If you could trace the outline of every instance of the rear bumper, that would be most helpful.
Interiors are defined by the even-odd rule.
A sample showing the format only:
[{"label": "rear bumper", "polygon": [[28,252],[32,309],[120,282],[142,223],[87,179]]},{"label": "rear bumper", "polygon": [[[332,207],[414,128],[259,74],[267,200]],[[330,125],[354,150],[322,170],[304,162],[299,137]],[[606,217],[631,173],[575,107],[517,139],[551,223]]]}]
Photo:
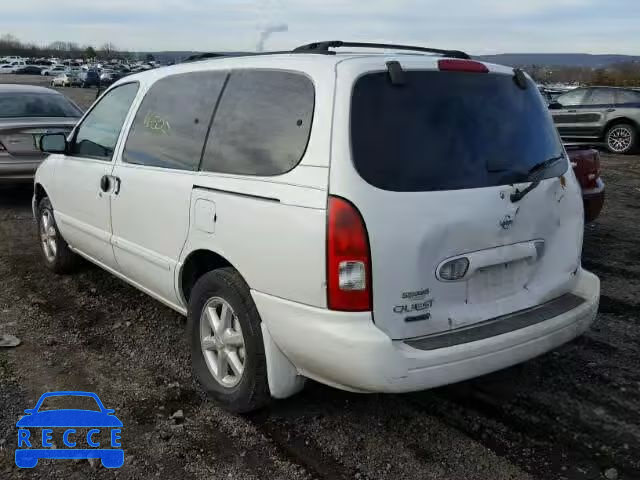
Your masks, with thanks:
[{"label": "rear bumper", "polygon": [[40,156],[33,158],[31,157],[21,158],[14,160],[10,157],[0,159],[0,182],[5,183],[10,183],[28,181],[33,181],[37,169],[44,159],[45,157]]},{"label": "rear bumper", "polygon": [[597,188],[588,190],[583,190],[583,200],[585,216],[585,222],[589,223],[594,221],[600,214],[604,204],[605,198],[605,187],[604,183],[601,179],[597,179]]},{"label": "rear bumper", "polygon": [[370,314],[334,312],[291,302],[257,292],[252,293],[260,314],[274,341],[302,375],[342,389],[360,392],[406,392],[426,389],[457,382],[489,373],[533,358],[557,347],[584,333],[596,318],[600,292],[600,281],[594,274],[581,270],[576,288],[571,292],[585,300],[582,304],[565,313],[528,327],[470,343],[426,351],[414,348],[403,341],[393,341],[373,324]]}]

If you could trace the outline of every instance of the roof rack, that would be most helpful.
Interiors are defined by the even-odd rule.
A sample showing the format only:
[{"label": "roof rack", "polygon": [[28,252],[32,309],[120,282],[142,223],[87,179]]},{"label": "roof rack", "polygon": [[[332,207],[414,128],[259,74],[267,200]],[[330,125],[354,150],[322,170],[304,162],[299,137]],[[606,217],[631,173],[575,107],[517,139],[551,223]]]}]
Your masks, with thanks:
[{"label": "roof rack", "polygon": [[470,55],[462,51],[454,50],[448,50],[429,48],[414,46],[389,44],[354,42],[346,42],[337,40],[335,41],[325,41],[312,43],[300,46],[294,49],[293,52],[300,53],[336,54],[329,49],[333,48],[348,47],[357,48],[372,48],[383,49],[402,50],[422,52],[442,55],[447,57],[463,59],[471,59]]}]

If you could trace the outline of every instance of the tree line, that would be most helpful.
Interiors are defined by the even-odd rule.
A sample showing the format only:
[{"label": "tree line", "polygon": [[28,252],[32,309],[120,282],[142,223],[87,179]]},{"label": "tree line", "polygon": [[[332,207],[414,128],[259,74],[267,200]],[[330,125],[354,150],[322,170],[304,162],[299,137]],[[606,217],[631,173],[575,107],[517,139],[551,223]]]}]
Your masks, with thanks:
[{"label": "tree line", "polygon": [[606,68],[570,67],[552,66],[554,67],[536,65],[522,66],[538,83],[578,83],[583,85],[612,86],[621,86],[640,87],[640,62],[632,61],[614,64]]},{"label": "tree line", "polygon": [[[24,43],[12,34],[5,34],[0,37],[0,56],[18,56],[30,58],[45,58],[54,57],[64,59],[76,59],[81,58],[88,59],[101,58],[110,59],[114,58],[129,59],[134,56],[131,52],[120,50],[112,42],[107,42],[98,47],[90,45],[81,45],[75,42],[55,41],[45,46],[40,46],[34,43]],[[147,55],[147,60],[153,60],[153,55]]]}]

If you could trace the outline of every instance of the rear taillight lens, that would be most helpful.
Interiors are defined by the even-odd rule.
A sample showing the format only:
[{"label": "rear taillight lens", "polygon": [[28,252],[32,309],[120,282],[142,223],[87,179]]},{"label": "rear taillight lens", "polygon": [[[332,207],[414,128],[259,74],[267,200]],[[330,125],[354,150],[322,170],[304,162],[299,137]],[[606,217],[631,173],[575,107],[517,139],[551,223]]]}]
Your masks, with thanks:
[{"label": "rear taillight lens", "polygon": [[594,150],[595,153],[594,158],[594,174],[596,179],[600,177],[601,171],[600,154],[599,152]]},{"label": "rear taillight lens", "polygon": [[346,311],[368,311],[372,310],[371,263],[368,236],[362,217],[354,205],[342,198],[330,196],[328,208],[327,245],[327,295],[328,307],[333,310]]},{"label": "rear taillight lens", "polygon": [[440,71],[451,71],[475,73],[489,73],[489,69],[483,63],[471,60],[457,59],[442,59],[438,61],[438,67]]}]

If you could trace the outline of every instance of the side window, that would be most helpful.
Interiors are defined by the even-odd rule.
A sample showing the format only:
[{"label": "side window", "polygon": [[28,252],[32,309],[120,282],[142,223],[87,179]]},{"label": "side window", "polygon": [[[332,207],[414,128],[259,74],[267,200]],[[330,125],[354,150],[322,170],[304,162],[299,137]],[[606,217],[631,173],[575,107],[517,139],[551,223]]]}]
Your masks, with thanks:
[{"label": "side window", "polygon": [[613,105],[615,102],[614,95],[614,91],[609,89],[605,89],[599,88],[591,91],[591,95],[586,99],[586,105]]},{"label": "side window", "polygon": [[636,91],[626,90],[616,90],[616,104],[640,104],[640,92]]},{"label": "side window", "polygon": [[290,72],[265,70],[240,70],[232,72],[217,110],[209,136],[203,159],[202,170],[214,172],[268,176],[283,174],[295,167],[303,157],[309,138],[314,107],[315,96],[312,82],[304,75]]},{"label": "side window", "polygon": [[566,107],[571,106],[577,106],[581,105],[588,90],[582,89],[577,89],[561,95],[557,98],[557,102]]},{"label": "side window", "polygon": [[156,82],[145,96],[135,118],[127,140],[123,154],[123,161],[128,163],[175,169],[197,171],[199,165],[206,136],[216,103],[229,73],[220,71],[209,71],[180,74],[167,77]]},{"label": "side window", "polygon": [[71,146],[71,156],[85,156],[107,161],[111,160],[120,133],[127,115],[139,88],[138,83],[129,83],[116,88],[107,93],[89,113],[77,129],[74,140]]}]

